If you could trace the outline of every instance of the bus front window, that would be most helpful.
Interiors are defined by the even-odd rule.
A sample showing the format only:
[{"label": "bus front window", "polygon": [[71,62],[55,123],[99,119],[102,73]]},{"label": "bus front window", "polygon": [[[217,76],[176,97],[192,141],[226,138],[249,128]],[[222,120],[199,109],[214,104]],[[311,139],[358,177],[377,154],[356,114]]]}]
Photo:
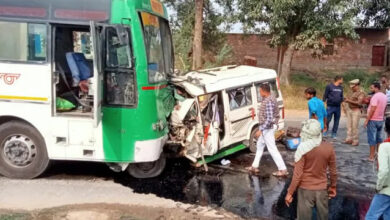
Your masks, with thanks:
[{"label": "bus front window", "polygon": [[171,34],[167,20],[158,17],[145,12],[141,12],[141,17],[143,25],[145,45],[146,49],[148,63],[149,81],[151,83],[156,83],[166,81],[167,75],[173,73],[173,54]]}]

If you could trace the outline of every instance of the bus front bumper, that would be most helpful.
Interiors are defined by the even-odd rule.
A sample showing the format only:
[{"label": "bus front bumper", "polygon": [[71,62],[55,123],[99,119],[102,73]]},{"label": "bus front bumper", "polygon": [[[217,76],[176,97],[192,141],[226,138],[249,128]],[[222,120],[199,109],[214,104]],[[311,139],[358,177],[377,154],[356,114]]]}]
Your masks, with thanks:
[{"label": "bus front bumper", "polygon": [[156,139],[141,141],[136,141],[135,143],[134,162],[150,162],[158,160],[162,152],[164,146],[168,138],[168,136],[166,135],[162,137],[157,139]]}]

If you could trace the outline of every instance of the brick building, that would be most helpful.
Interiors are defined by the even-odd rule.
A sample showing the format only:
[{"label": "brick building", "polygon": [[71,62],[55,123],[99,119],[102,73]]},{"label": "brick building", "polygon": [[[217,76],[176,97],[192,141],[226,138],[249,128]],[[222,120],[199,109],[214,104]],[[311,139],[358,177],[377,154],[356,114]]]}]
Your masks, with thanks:
[{"label": "brick building", "polygon": [[[389,63],[390,33],[390,29],[358,28],[356,30],[361,39],[353,41],[348,39],[342,38],[335,39],[333,43],[327,43],[323,52],[323,56],[319,58],[313,58],[311,50],[299,51],[295,51],[292,63],[292,70],[314,72],[330,70],[331,71],[341,72],[350,69],[362,69],[372,71],[385,71],[389,69]],[[278,48],[270,48],[268,43],[270,39],[270,35],[260,35],[228,34],[227,37],[228,44],[233,48],[235,62],[243,64],[244,56],[251,56],[257,58],[257,65],[259,66],[277,69],[278,63]]]}]

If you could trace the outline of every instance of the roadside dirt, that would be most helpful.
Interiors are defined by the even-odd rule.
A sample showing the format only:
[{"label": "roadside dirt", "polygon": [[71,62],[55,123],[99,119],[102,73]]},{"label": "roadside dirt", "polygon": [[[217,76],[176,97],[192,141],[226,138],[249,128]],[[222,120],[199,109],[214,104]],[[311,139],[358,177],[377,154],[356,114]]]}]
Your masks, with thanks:
[{"label": "roadside dirt", "polygon": [[211,208],[196,206],[192,206],[185,208],[180,207],[165,209],[167,208],[140,206],[136,205],[130,206],[118,204],[85,204],[83,205],[73,205],[47,209],[35,210],[30,212],[20,211],[0,210],[0,219],[5,220],[81,220],[145,220],[149,219],[154,220],[168,220],[173,219],[184,220],[191,219],[195,220],[200,219],[204,220],[219,219],[240,219],[240,217],[224,212],[223,210],[217,211]]}]

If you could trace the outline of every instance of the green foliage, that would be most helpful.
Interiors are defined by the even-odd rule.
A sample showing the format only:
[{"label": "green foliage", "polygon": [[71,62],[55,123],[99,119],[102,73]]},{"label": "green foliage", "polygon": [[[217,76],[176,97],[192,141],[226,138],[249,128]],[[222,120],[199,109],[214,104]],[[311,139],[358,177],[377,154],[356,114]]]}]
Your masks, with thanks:
[{"label": "green foliage", "polygon": [[[166,5],[174,10],[177,14],[169,16],[173,33],[173,38],[175,50],[176,64],[176,68],[185,71],[191,69],[192,59],[191,60],[192,52],[192,47],[195,18],[195,2],[192,0],[165,0]],[[221,27],[225,20],[225,16],[219,12],[214,6],[211,0],[204,0],[203,40],[203,46],[204,54],[211,54],[211,56],[218,55],[224,47],[226,39],[224,34],[225,30]],[[218,60],[218,57],[211,57],[203,56],[205,61],[209,63],[213,63],[214,59]]]},{"label": "green foliage", "polygon": [[359,37],[355,31],[355,25],[354,21],[360,10],[360,5],[365,0],[260,0],[217,0],[219,3],[225,5],[226,13],[232,15],[232,20],[240,22],[244,25],[244,31],[249,32],[266,33],[272,36],[269,46],[287,48],[284,56],[282,68],[279,76],[282,83],[289,84],[290,70],[293,57],[293,50],[303,50],[311,48],[314,56],[321,56],[324,48],[327,42],[332,42],[334,38],[341,37],[356,39]]},{"label": "green foliage", "polygon": [[390,27],[390,1],[388,0],[366,0],[364,4],[363,5],[363,9],[362,13],[365,17],[361,20],[360,24],[363,26],[370,26],[370,22],[372,22],[375,27],[384,28]]},{"label": "green foliage", "polygon": [[211,68],[221,66],[227,63],[224,62],[231,60],[233,57],[233,50],[230,45],[226,44],[224,44],[217,54],[215,56],[215,61],[209,62],[211,61],[206,62],[204,66],[206,68]]},{"label": "green foliage", "polygon": [[381,75],[381,73],[379,72],[371,74],[367,73],[366,71],[357,69],[358,70],[351,70],[347,71],[344,75],[344,82],[347,83],[352,80],[355,79],[359,79],[360,81],[361,86],[367,93],[369,90],[369,88],[372,82],[377,81],[378,81]]},{"label": "green foliage", "polygon": [[32,218],[29,214],[19,213],[14,213],[10,214],[0,214],[0,220],[25,220],[32,219]]},{"label": "green foliage", "polygon": [[[244,30],[258,32],[266,32],[272,35],[271,46],[281,46],[294,45],[295,49],[304,49],[311,48],[318,49],[323,47],[323,38],[330,42],[336,37],[342,36],[355,39],[359,37],[354,30],[354,18],[359,12],[359,6],[362,0],[324,0],[320,1],[316,0],[244,0],[220,0],[218,1],[224,3],[226,7],[234,16],[236,20],[244,24]],[[265,24],[267,28],[259,29],[259,24]]]},{"label": "green foliage", "polygon": [[216,64],[218,65],[222,65],[224,61],[232,58],[232,56],[233,50],[231,46],[227,44],[224,44],[222,48],[221,48],[219,52],[216,56]]},{"label": "green foliage", "polygon": [[286,109],[296,109],[303,110],[307,109],[307,101],[304,97],[304,90],[309,87],[314,87],[317,91],[317,97],[322,98],[325,88],[327,84],[331,83],[336,75],[342,75],[344,80],[344,93],[347,94],[350,92],[350,88],[348,86],[348,82],[354,79],[359,79],[361,83],[361,87],[367,94],[369,91],[369,87],[373,81],[379,80],[381,73],[368,73],[367,71],[359,69],[355,69],[344,72],[345,73],[328,72],[312,74],[303,72],[297,72],[291,75],[291,86],[282,86],[282,92]]},{"label": "green foliage", "polygon": [[292,84],[303,87],[313,87],[317,89],[318,90],[325,90],[325,89],[327,82],[331,80],[331,78],[327,79],[323,80],[325,79],[317,80],[321,78],[322,77],[318,77],[314,76],[304,73],[296,73],[291,76],[291,84]]}]

